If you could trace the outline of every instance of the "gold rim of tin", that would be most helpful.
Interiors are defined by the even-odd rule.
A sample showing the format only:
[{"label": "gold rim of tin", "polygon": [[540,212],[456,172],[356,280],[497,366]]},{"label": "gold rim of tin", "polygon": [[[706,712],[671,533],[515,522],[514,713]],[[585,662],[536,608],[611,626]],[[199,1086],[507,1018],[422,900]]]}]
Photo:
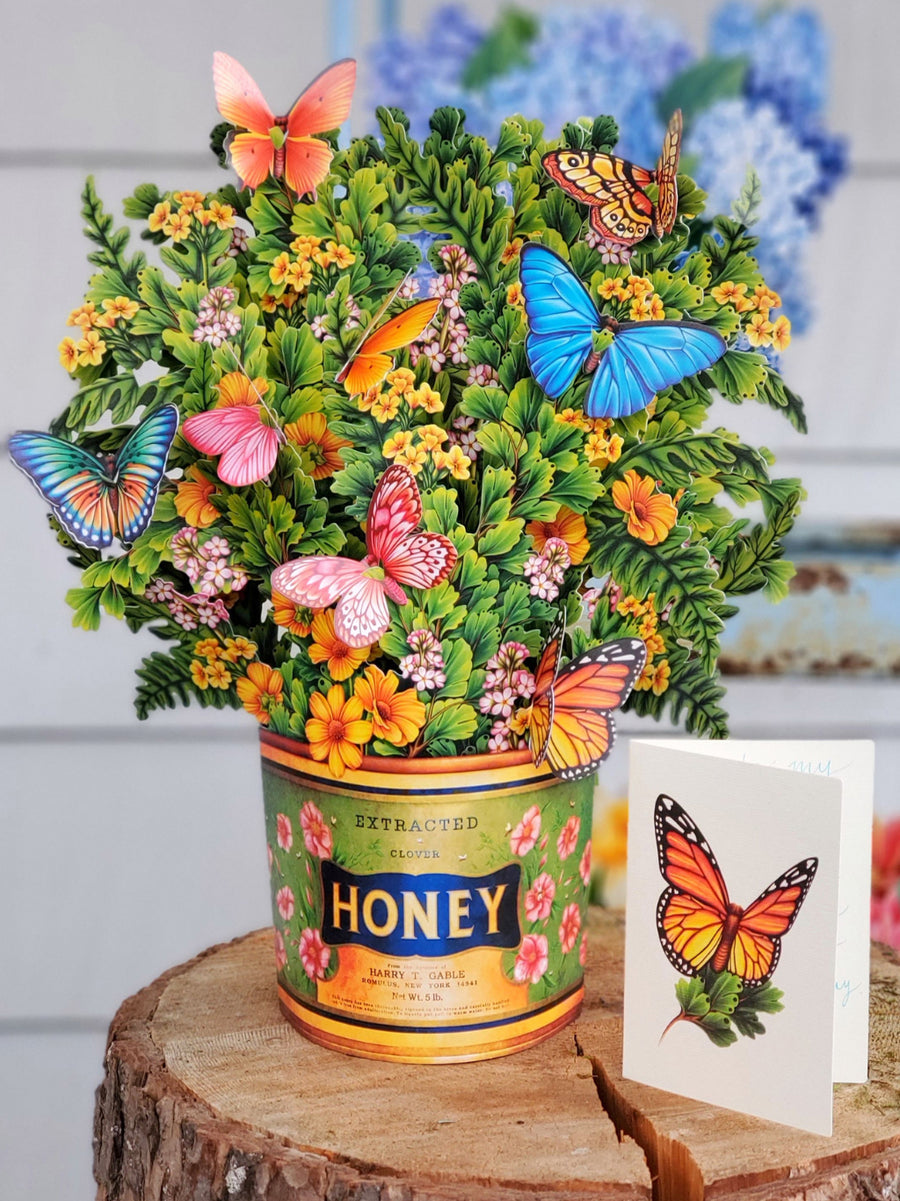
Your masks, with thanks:
[{"label": "gold rim of tin", "polygon": [[[530,749],[523,748],[518,750],[445,757],[427,757],[417,758],[363,755],[361,766],[356,770],[382,774],[435,774],[477,772],[492,768],[504,768],[518,766],[534,766]],[[313,762],[307,743],[261,728],[259,732],[261,742]]]}]

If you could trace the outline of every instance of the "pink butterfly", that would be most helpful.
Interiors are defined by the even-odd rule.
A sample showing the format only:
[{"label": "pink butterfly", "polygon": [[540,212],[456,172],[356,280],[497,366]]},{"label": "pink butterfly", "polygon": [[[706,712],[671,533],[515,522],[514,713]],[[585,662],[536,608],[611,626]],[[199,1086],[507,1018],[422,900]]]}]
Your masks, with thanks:
[{"label": "pink butterfly", "polygon": [[222,483],[240,487],[262,480],[269,474],[276,462],[279,446],[285,440],[281,429],[264,423],[262,404],[249,403],[249,399],[230,403],[190,417],[184,423],[182,432],[188,442],[204,454],[221,456],[216,471]]},{"label": "pink butterfly", "polygon": [[367,556],[362,562],[335,556],[309,556],[277,567],[272,574],[272,588],[296,604],[319,611],[336,603],[334,627],[337,638],[354,649],[369,646],[383,635],[390,622],[387,598],[402,606],[408,599],[401,585],[427,590],[449,577],[457,558],[456,548],[444,535],[428,532],[415,533],[422,517],[422,504],[415,478],[407,467],[395,463],[383,473],[369,504],[366,528]]}]

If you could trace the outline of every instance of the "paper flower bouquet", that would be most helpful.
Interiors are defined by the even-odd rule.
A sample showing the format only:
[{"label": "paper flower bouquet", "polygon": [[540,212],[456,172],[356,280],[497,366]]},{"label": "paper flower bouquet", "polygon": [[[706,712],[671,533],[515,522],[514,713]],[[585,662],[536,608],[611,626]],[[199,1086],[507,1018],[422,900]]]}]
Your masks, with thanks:
[{"label": "paper flower bouquet", "polygon": [[[759,347],[790,342],[790,321],[758,270],[748,229],[757,201],[752,175],[731,216],[704,215],[704,194],[678,168],[683,123],[673,114],[655,167],[617,158],[612,117],[566,125],[558,137],[519,117],[502,122],[495,144],[469,134],[458,108],[437,109],[421,146],[399,110],[378,110],[380,134],[340,146],[332,132],[348,115],[356,65],[338,62],[312,83],[285,117],[276,117],[246,70],[222,53],[213,68],[221,125],[212,138],[242,180],[212,193],[139,186],[124,206],[157,254],[134,253],[87,181],[83,211],[95,271],[59,353],[78,390],[50,432],[15,433],[9,452],[51,508],[50,524],[82,581],[67,594],[77,627],[96,628],[103,612],[154,633],[164,645],[138,667],[137,715],[179,702],[246,709],[260,723],[280,1000],[287,1017],[316,1040],[359,1054],[425,1060],[506,1054],[549,1034],[578,1011],[582,995],[593,773],[613,745],[615,708],[683,719],[688,731],[725,736],[716,667],[719,634],[737,596],[758,588],[778,598],[792,572],[780,549],[801,495],[798,481],[772,479],[768,454],[705,422],[713,394],[772,405],[803,430],[802,406]],[[759,501],[765,520],[752,528],[732,508]]]}]

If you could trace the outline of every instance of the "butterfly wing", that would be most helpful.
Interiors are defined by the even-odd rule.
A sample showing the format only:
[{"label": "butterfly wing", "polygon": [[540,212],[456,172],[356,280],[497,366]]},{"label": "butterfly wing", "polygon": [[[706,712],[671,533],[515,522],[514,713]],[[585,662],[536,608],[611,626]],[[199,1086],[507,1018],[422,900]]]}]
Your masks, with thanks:
[{"label": "butterfly wing", "polygon": [[520,275],[529,330],[526,339],[526,355],[533,378],[549,398],[556,399],[570,386],[592,350],[594,332],[601,328],[602,321],[588,292],[568,263],[544,245],[530,243],[523,247],[520,257]]},{"label": "butterfly wing", "polygon": [[604,353],[590,386],[585,401],[585,412],[590,418],[607,417],[612,418],[627,417],[643,409],[659,391],[713,365],[727,350],[726,342],[715,330],[699,323],[684,321],[650,321],[635,323],[621,323],[612,343]]},{"label": "butterfly wing", "polygon": [[228,145],[232,160],[232,164],[241,182],[242,187],[257,188],[273,172],[275,160],[275,148],[270,136],[253,133],[239,133],[230,138]]},{"label": "butterfly wing", "polygon": [[285,143],[284,177],[290,188],[299,195],[313,192],[321,184],[328,174],[333,154],[330,146],[322,140],[311,137],[294,138],[288,137]]},{"label": "butterfly wing", "polygon": [[402,348],[419,338],[436,315],[441,302],[439,297],[417,302],[364,337],[357,349],[337,377],[337,382],[343,383],[349,395],[356,395],[365,392],[381,383],[392,367],[392,359],[388,352]]},{"label": "butterfly wing", "polygon": [[390,623],[390,614],[387,604],[385,582],[366,575],[359,577],[344,593],[337,605],[335,612],[335,635],[350,647],[358,649],[370,646],[384,634]]},{"label": "butterfly wing", "polygon": [[178,427],[178,409],[173,405],[165,405],[148,416],[135,428],[121,448],[116,458],[115,474],[117,494],[117,522],[120,536],[124,542],[132,542],[145,530],[151,519],[170,448]]},{"label": "butterfly wing", "polygon": [[729,953],[727,970],[753,985],[762,983],[769,979],[778,963],[781,947],[780,939],[792,926],[814,878],[818,864],[817,858],[809,858],[794,865],[765,890],[743,913]]},{"label": "butterfly wing", "polygon": [[114,481],[95,455],[75,445],[42,432],[22,431],[11,435],[9,451],[14,463],[31,481],[54,511],[59,521],[76,542],[84,546],[102,548],[109,546],[115,534],[115,512],[113,498]]},{"label": "butterfly wing", "polygon": [[343,59],[328,67],[315,78],[294,103],[287,118],[287,134],[289,138],[301,138],[311,134],[329,131],[342,125],[349,115],[356,79],[357,65],[354,59]]},{"label": "butterfly wing", "polygon": [[213,80],[218,110],[224,119],[234,125],[261,135],[271,142],[269,131],[275,124],[275,117],[265,100],[258,86],[248,72],[232,57],[222,52],[215,52],[213,60]]},{"label": "butterfly wing", "polygon": [[643,240],[652,228],[653,206],[644,188],[655,178],[652,173],[619,157],[590,151],[558,150],[545,155],[542,160],[545,170],[566,193],[591,206],[590,221],[592,228],[606,240],[624,246],[631,246]]},{"label": "butterfly wing", "polygon": [[654,813],[654,825],[660,871],[669,886],[661,895],[657,907],[657,930],[663,950],[674,967],[683,974],[694,974],[713,958],[721,942],[729,904],[728,892],[720,868],[710,847],[694,821],[674,799],[663,794],[657,798]]},{"label": "butterfly wing", "polygon": [[653,232],[658,238],[670,233],[674,225],[677,214],[678,197],[677,186],[677,174],[683,128],[682,114],[680,109],[673,114],[667,129],[660,157],[655,170],[655,177],[658,187],[658,196],[653,219]]},{"label": "butterfly wing", "polygon": [[577,779],[592,774],[609,753],[615,738],[615,725],[610,713],[626,700],[646,661],[646,646],[643,640],[626,638],[591,648],[559,671],[552,686],[553,700],[552,718],[546,745],[546,758],[551,770],[562,779]]},{"label": "butterfly wing", "polygon": [[326,556],[316,555],[303,557],[276,567],[271,576],[272,589],[282,594],[295,604],[314,610],[322,610],[336,603],[355,584],[362,578],[367,563],[336,556]]},{"label": "butterfly wing", "polygon": [[215,408],[188,418],[183,425],[183,434],[189,443],[204,454],[221,456],[217,469],[218,478],[227,484],[242,487],[263,479],[272,469],[276,461],[280,439],[279,431],[263,422],[261,407],[256,405],[238,405]]},{"label": "butterfly wing", "polygon": [[566,619],[564,610],[560,609],[554,621],[540,658],[535,676],[535,683],[528,729],[529,744],[535,765],[539,767],[545,758],[554,717],[554,698],[553,685],[559,670],[561,660]]}]

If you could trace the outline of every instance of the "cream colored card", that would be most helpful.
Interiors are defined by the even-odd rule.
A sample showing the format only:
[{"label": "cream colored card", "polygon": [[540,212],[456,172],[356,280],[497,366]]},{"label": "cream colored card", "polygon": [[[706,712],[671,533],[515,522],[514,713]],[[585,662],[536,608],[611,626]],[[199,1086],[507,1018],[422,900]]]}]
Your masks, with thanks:
[{"label": "cream colored card", "polygon": [[[843,784],[836,771],[830,774],[758,764],[752,744],[635,739],[631,744],[623,1072],[626,1077],[703,1101],[826,1135],[831,1133],[832,1086],[836,1056],[836,995]],[[729,745],[737,758],[704,751]]]}]

